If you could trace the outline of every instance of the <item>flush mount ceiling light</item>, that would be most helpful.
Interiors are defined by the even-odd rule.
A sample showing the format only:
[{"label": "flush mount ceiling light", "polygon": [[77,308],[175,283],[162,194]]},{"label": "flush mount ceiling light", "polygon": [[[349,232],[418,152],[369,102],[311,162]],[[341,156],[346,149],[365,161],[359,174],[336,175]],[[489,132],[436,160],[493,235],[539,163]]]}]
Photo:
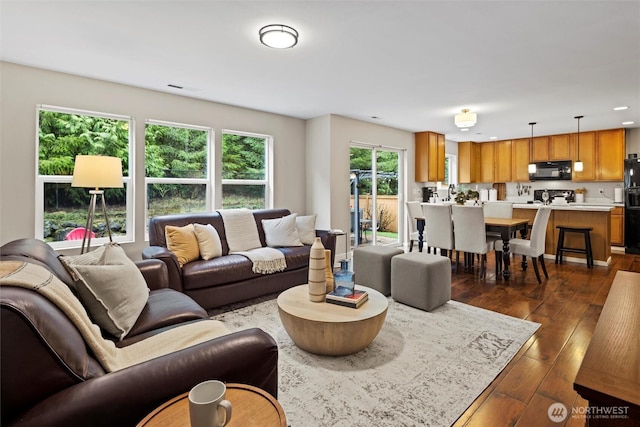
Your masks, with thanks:
[{"label": "flush mount ceiling light", "polygon": [[477,113],[471,113],[469,109],[463,109],[461,113],[455,115],[454,120],[457,127],[463,128],[467,128],[471,127],[475,125],[477,121]]},{"label": "flush mount ceiling light", "polygon": [[262,27],[259,31],[259,37],[262,44],[271,48],[282,49],[291,48],[297,44],[299,35],[297,31],[291,27],[279,24],[273,24]]}]

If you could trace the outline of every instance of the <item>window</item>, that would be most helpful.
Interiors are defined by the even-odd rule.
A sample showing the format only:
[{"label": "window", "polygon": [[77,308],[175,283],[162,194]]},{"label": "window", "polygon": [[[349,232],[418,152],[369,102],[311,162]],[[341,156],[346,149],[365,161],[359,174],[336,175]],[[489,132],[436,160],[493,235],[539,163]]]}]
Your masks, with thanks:
[{"label": "window", "polygon": [[231,131],[223,131],[222,136],[222,202],[223,208],[243,208],[258,209],[271,208],[273,204],[272,187],[272,137],[265,135],[254,134]]},{"label": "window", "polygon": [[[109,188],[104,191],[111,230],[114,240],[120,242],[133,240],[133,194],[129,161],[133,147],[133,119],[129,117],[50,106],[40,105],[37,109],[37,138],[36,211],[35,237],[50,242],[55,249],[77,247],[81,243],[72,236],[83,236],[85,232],[71,233],[74,229],[86,227],[87,213],[90,197],[88,189],[71,187],[75,159],[76,155],[83,154],[114,156],[122,159],[124,188]],[[94,222],[92,243],[101,244],[107,241],[107,231],[105,222],[98,207]]]},{"label": "window", "polygon": [[211,143],[213,130],[209,128],[148,120],[145,129],[145,154],[146,216],[147,222],[153,216],[159,215],[207,211],[211,209],[212,189],[210,165],[211,165]]},{"label": "window", "polygon": [[438,183],[438,188],[448,188],[450,184],[457,185],[457,155],[447,154],[445,156],[445,169],[444,167],[445,176],[444,181]]}]

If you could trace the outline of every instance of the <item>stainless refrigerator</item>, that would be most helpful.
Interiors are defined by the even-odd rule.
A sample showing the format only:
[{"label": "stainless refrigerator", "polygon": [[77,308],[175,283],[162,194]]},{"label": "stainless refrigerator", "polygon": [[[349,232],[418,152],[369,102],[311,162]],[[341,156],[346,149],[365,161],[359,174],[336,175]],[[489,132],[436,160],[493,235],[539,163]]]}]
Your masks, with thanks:
[{"label": "stainless refrigerator", "polygon": [[625,253],[640,254],[640,158],[625,159],[625,170],[624,181],[625,187],[624,191],[625,199]]}]

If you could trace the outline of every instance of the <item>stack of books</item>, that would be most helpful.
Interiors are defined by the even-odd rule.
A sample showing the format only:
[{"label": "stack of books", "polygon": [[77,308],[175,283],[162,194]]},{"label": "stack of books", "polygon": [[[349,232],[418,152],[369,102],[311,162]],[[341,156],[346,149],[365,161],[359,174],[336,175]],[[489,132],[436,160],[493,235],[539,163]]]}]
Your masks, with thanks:
[{"label": "stack of books", "polygon": [[350,291],[345,292],[345,288],[339,287],[326,295],[326,302],[328,303],[340,305],[353,308],[357,308],[361,306],[368,298],[368,293],[363,290],[354,290],[352,294]]}]

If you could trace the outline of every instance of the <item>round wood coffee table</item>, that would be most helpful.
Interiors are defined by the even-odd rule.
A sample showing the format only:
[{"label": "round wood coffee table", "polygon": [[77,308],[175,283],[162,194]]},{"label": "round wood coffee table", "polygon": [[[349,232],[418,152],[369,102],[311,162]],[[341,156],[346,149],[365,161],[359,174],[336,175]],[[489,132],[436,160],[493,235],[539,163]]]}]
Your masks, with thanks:
[{"label": "round wood coffee table", "polygon": [[[228,427],[238,426],[247,427],[287,427],[286,417],[282,408],[275,398],[263,390],[249,385],[229,383],[227,385],[226,399],[232,403],[232,415]],[[166,402],[157,408],[140,422],[136,427],[182,427],[190,425],[188,391]]]},{"label": "round wood coffee table", "polygon": [[313,302],[309,301],[308,285],[301,285],[286,290],[280,294],[277,300],[280,318],[285,329],[296,345],[304,350],[315,354],[333,356],[342,356],[359,352],[371,344],[379,332],[385,320],[388,306],[387,298],[378,291],[364,286],[356,285],[356,289],[366,290],[369,294],[368,299],[358,309],[322,302]]}]

